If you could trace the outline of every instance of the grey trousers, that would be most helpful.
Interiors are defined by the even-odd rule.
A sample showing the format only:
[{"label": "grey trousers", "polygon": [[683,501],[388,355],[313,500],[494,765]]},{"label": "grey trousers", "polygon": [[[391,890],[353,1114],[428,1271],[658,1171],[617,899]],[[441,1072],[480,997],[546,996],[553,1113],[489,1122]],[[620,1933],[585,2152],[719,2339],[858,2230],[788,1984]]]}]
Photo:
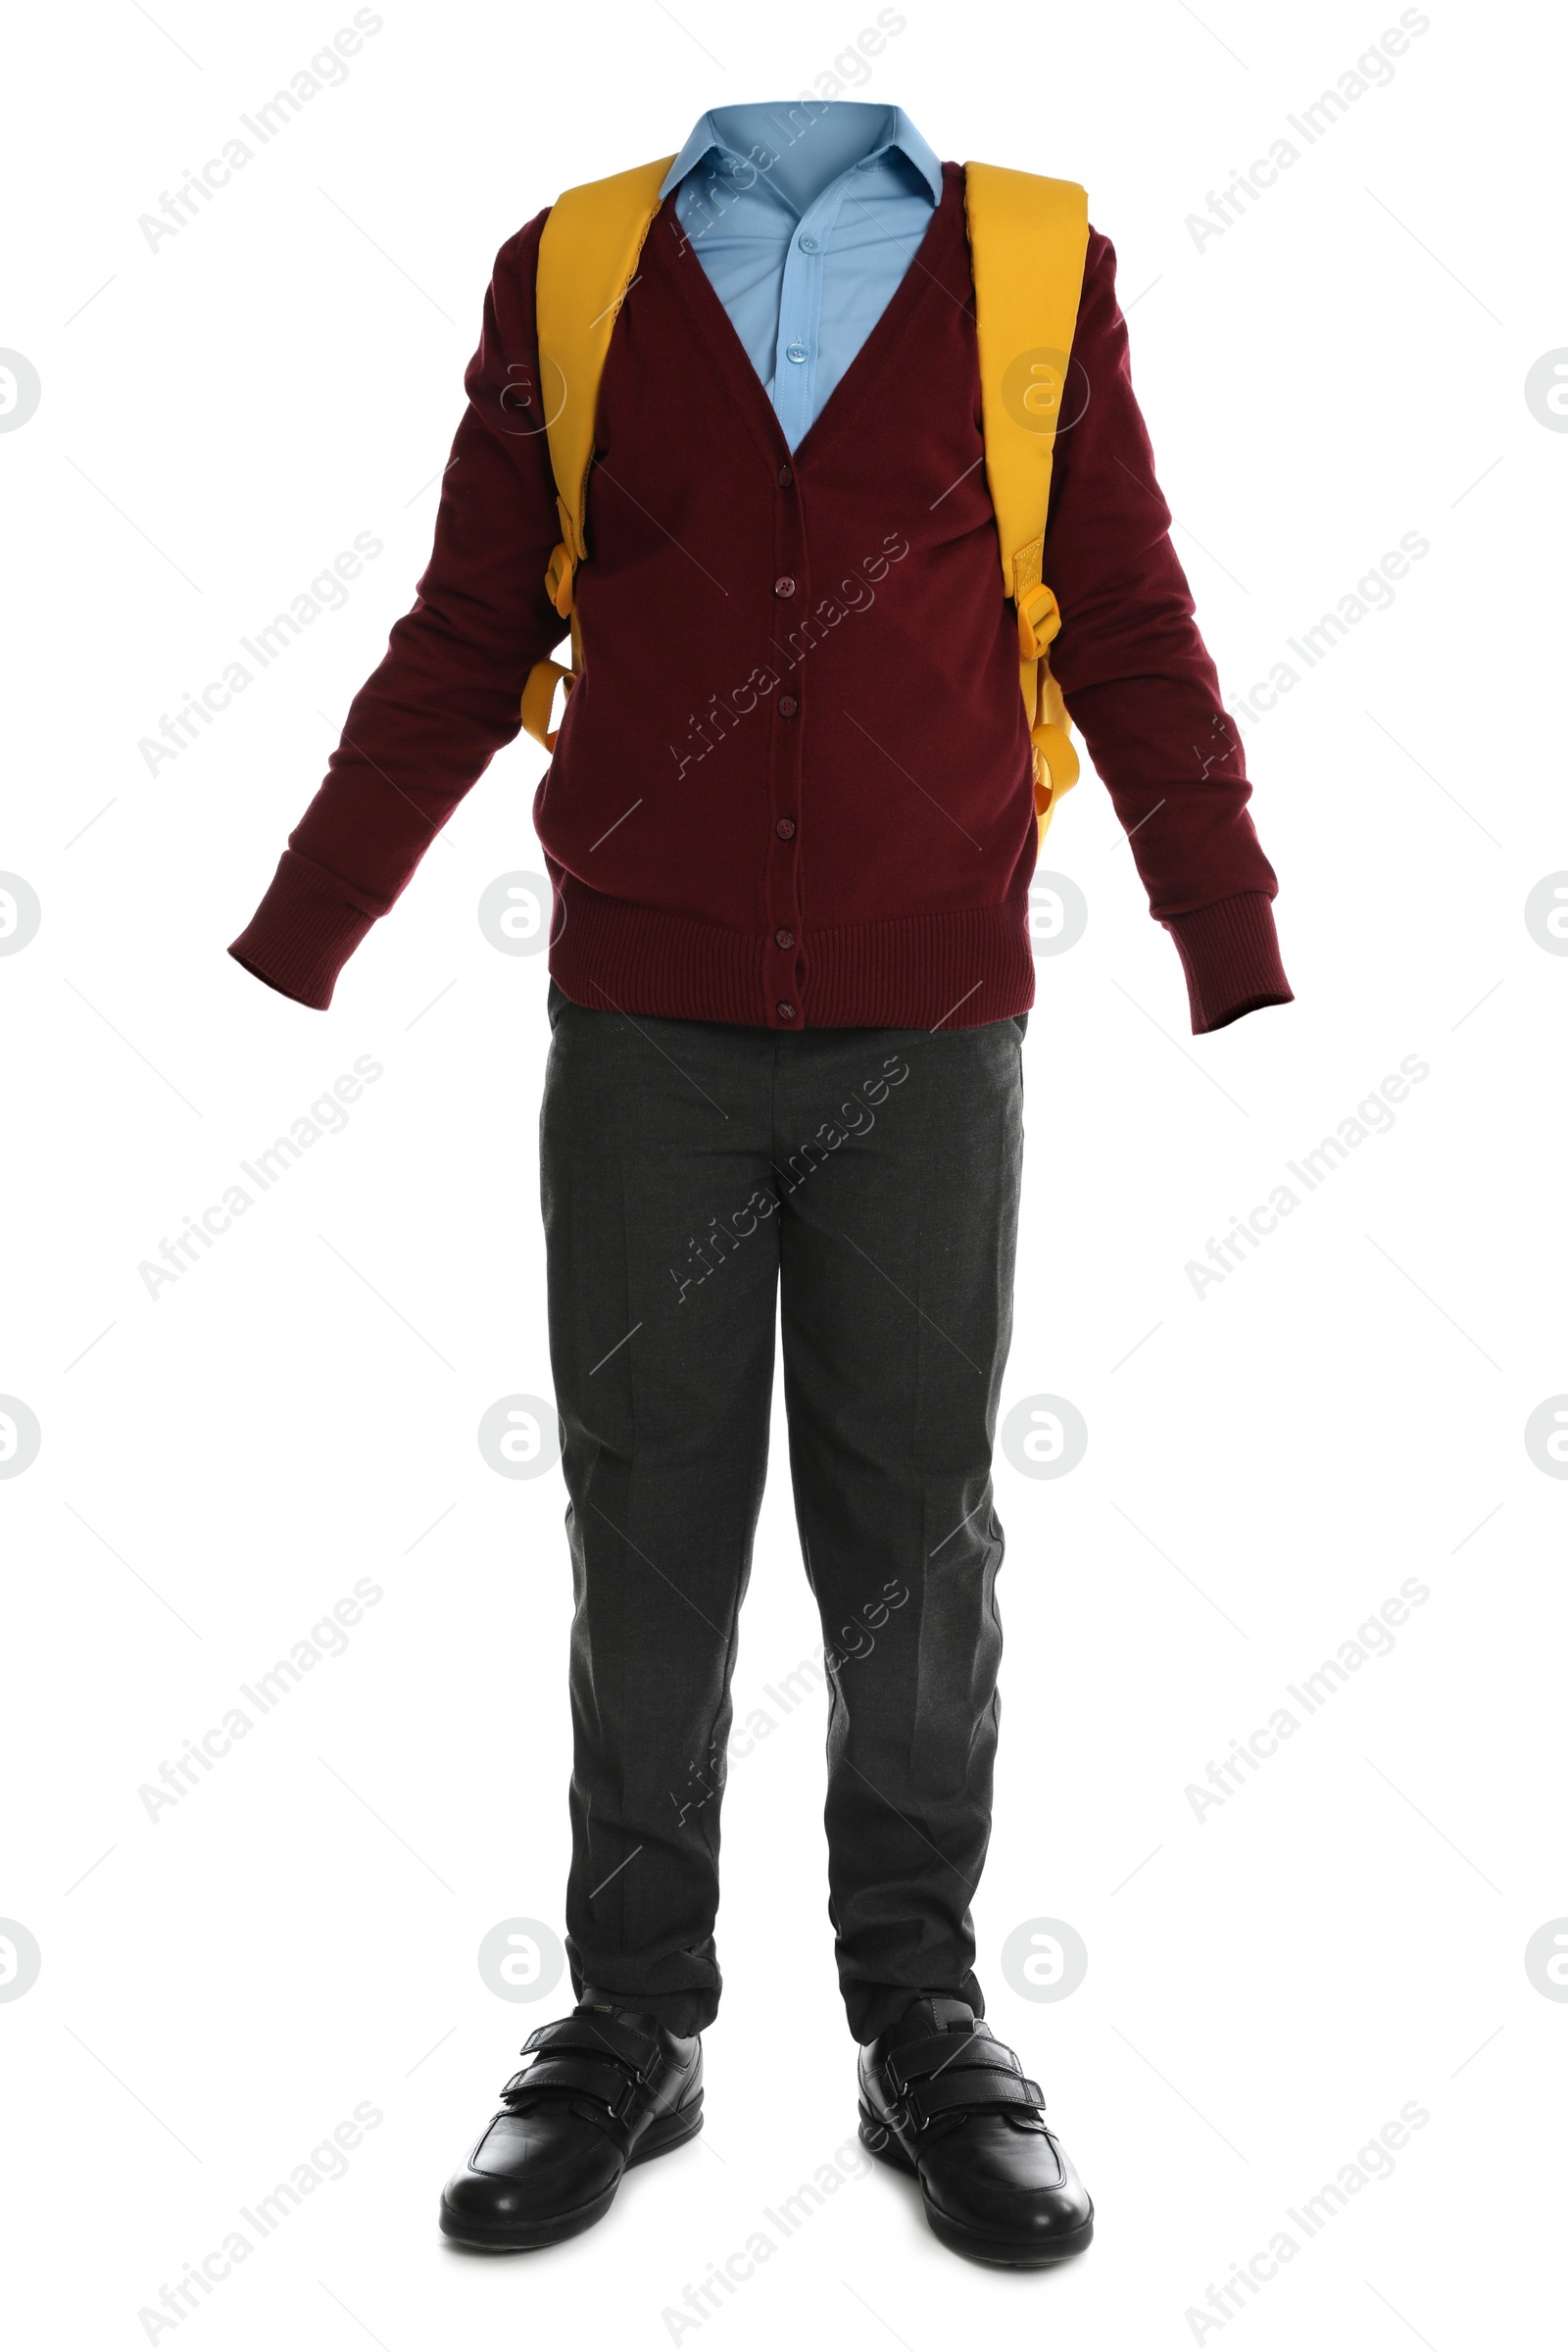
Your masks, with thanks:
[{"label": "grey trousers", "polygon": [[1022,1150],[1021,1016],[968,1029],[771,1029],[637,1015],[576,1005],[553,983],[540,1138],[552,1362],[564,1450],[575,1604],[569,1667],[574,1739],[566,1943],[573,1981],[690,2034],[713,2019],[722,1985],[713,1937],[732,1672],[766,1465],[777,1310],[797,1526],[826,1647],[828,1911],[852,2033],[869,2041],[921,1991],[956,1993],[981,2009],[969,1905],[989,1841],[1001,1631],[994,1586],[1004,1547],[989,1468],[1009,1338]]}]

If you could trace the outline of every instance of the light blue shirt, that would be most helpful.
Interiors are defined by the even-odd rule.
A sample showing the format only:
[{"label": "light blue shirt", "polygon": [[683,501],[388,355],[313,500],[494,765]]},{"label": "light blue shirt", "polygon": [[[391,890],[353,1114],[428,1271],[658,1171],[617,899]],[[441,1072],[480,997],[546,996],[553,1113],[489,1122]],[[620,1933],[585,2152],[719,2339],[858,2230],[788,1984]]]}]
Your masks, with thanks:
[{"label": "light blue shirt", "polygon": [[703,114],[662,183],[661,196],[677,187],[675,213],[767,392],[791,450],[798,446],[849,368],[901,281],[943,194],[941,163],[902,109],[855,102],[801,101],[725,107]]}]

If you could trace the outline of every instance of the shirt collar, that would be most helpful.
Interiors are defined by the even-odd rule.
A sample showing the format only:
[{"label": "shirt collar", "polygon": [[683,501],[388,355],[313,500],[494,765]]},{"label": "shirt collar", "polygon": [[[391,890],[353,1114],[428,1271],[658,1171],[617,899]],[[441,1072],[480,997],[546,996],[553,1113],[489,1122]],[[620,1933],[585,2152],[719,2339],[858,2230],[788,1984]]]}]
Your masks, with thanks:
[{"label": "shirt collar", "polygon": [[[930,191],[933,203],[939,205],[944,191],[940,160],[902,108],[865,109],[872,119],[867,125],[866,159],[894,147],[916,169]],[[711,109],[700,117],[658,190],[662,199],[712,151],[729,152],[728,144],[718,133]],[[796,100],[755,106],[738,111],[757,117],[759,143],[767,136],[768,119],[786,125],[795,108],[822,102]]]}]

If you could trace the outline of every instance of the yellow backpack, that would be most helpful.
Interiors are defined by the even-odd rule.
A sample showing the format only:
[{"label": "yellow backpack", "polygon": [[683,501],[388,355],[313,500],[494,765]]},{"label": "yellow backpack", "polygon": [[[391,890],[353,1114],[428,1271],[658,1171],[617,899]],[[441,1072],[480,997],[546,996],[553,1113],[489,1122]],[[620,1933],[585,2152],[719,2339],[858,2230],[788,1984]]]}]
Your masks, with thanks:
[{"label": "yellow backpack", "polygon": [[[1022,694],[1031,728],[1035,805],[1042,844],[1056,802],[1079,776],[1068,714],[1049,666],[1048,648],[1062,623],[1055,597],[1040,575],[1054,454],[1076,320],[1088,236],[1086,193],[1075,184],[973,162],[965,166],[965,208],[974,284],[987,480],[997,517],[1004,593],[1016,607]],[[586,512],[599,384],[614,320],[632,279],[672,156],[565,191],[548,214],[537,259],[537,329],[561,532],[545,579],[553,604],[571,628],[572,666],[541,660],[529,673],[521,698],[522,725],[548,751],[556,744],[549,720],[558,681],[569,691],[583,663],[572,585],[577,564],[587,560]]]}]

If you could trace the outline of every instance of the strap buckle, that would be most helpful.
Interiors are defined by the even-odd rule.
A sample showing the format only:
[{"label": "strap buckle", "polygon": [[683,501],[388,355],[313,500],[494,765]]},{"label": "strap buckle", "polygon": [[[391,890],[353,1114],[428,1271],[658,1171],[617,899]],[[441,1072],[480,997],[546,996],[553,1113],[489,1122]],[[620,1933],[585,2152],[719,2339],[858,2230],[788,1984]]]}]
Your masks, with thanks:
[{"label": "strap buckle", "polygon": [[1018,636],[1021,657],[1025,662],[1043,657],[1061,627],[1061,616],[1055,594],[1047,584],[1037,580],[1033,585],[1020,588],[1017,597]]},{"label": "strap buckle", "polygon": [[884,2078],[893,2092],[896,2103],[902,2106],[911,2085],[901,2070],[896,2052],[891,2052],[885,2057],[883,2069]]},{"label": "strap buckle", "polygon": [[899,2130],[924,2131],[930,2119],[920,2097],[924,2077],[907,2077],[900,2066],[896,2053],[890,2053],[884,2063],[884,2077],[895,2095],[887,2119]]},{"label": "strap buckle", "polygon": [[916,2091],[912,2086],[901,2095],[895,2112],[901,2129],[911,2130],[917,2132],[925,2130],[930,2119],[919,2099]]},{"label": "strap buckle", "polygon": [[558,613],[564,619],[571,613],[573,603],[573,587],[576,558],[564,540],[554,547],[547,568],[545,579],[546,592]]},{"label": "strap buckle", "polygon": [[639,2070],[630,2074],[623,2089],[612,2102],[609,2102],[609,2111],[615,2122],[626,2122],[639,2095],[646,2087],[647,2079]]}]

